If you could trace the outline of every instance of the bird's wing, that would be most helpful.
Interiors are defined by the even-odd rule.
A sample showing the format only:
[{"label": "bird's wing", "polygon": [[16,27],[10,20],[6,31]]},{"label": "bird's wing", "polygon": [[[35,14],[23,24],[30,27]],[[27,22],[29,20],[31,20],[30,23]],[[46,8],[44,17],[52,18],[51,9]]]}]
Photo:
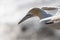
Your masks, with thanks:
[{"label": "bird's wing", "polygon": [[40,16],[40,20],[41,19],[49,17],[56,15],[56,14],[58,10],[58,8],[52,7],[43,7],[39,10],[41,10]]},{"label": "bird's wing", "polygon": [[[51,22],[46,24],[45,25],[45,26],[51,28],[55,29],[59,29],[60,31],[60,22],[52,22],[54,23]],[[47,17],[49,18],[45,18],[40,20],[40,24],[42,24],[48,21],[52,18],[54,17]],[[43,24],[42,26],[44,26]]]},{"label": "bird's wing", "polygon": [[60,22],[60,9],[59,8],[57,12],[50,20],[50,21],[46,22],[50,24],[51,22],[58,23]]},{"label": "bird's wing", "polygon": [[50,14],[48,15],[55,15],[57,13],[58,9],[57,7],[43,7],[40,9],[42,9],[48,13]]}]

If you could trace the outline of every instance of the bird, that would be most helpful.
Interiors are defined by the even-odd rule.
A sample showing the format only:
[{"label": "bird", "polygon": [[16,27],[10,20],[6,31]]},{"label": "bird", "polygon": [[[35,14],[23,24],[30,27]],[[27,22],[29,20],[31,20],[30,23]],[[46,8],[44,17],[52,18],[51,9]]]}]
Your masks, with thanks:
[{"label": "bird", "polygon": [[52,14],[47,13],[43,10],[56,10],[57,12],[57,8],[49,7],[42,7],[41,9],[39,8],[32,8],[27,14],[18,24],[19,24],[25,20],[32,17],[37,16],[41,19],[52,16],[54,15]]},{"label": "bird", "polygon": [[[60,23],[54,23],[54,22],[50,22],[50,23],[47,22],[52,19],[51,18],[53,18],[54,15],[53,14],[46,13],[44,10],[43,10],[44,8],[40,9],[40,8],[34,8],[32,9],[27,14],[21,21],[18,22],[18,24],[22,23],[24,21],[27,19],[35,16],[38,16],[40,18],[40,20],[45,19],[44,21],[46,21],[45,23],[45,26],[49,27],[54,29],[60,29],[59,25]],[[54,8],[50,9],[48,8],[46,10],[48,10],[49,9],[49,10],[53,10],[53,9],[56,10],[57,8],[54,9]],[[46,21],[47,19],[48,21]],[[46,18],[46,19],[45,19]],[[42,23],[42,22],[41,23]]]},{"label": "bird", "polygon": [[[52,28],[49,28],[50,25],[46,24],[45,23],[50,20],[50,16],[52,16],[52,14],[49,14],[50,16],[46,16],[46,17],[45,16],[41,16],[42,17],[41,20],[39,20],[39,22],[38,21],[36,22],[37,18],[35,19],[30,20],[28,18],[33,18],[34,16],[30,14],[29,15],[28,14],[26,19],[24,19],[25,17],[23,18],[24,20],[18,24],[19,24],[21,23],[23,27],[21,28],[23,33],[26,33],[28,35],[29,34],[29,35],[32,35],[32,33],[35,33],[36,32],[37,33],[37,38],[38,38],[37,40],[44,39],[44,37],[49,39],[50,38],[51,39],[51,37],[54,37],[53,39],[57,39],[55,38],[54,30]],[[36,13],[35,16],[38,16]],[[37,26],[39,24],[39,26]],[[48,27],[46,27],[48,25]],[[29,20],[27,21],[27,20]],[[38,8],[39,9],[39,8]],[[31,12],[31,11],[30,12]],[[34,12],[33,12],[34,13]],[[45,12],[44,13],[45,13]],[[48,15],[48,14],[47,15]],[[30,15],[30,16],[29,15]],[[32,17],[31,17],[32,16]],[[40,17],[40,16],[39,16]],[[47,18],[48,17],[48,18]],[[24,34],[23,35],[24,35]]]}]

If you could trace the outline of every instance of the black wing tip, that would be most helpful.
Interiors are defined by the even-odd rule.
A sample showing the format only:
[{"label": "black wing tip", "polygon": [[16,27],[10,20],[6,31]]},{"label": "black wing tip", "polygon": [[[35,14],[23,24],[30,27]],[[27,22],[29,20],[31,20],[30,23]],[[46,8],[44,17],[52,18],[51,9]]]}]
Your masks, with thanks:
[{"label": "black wing tip", "polygon": [[45,24],[53,24],[55,22],[48,22]]}]

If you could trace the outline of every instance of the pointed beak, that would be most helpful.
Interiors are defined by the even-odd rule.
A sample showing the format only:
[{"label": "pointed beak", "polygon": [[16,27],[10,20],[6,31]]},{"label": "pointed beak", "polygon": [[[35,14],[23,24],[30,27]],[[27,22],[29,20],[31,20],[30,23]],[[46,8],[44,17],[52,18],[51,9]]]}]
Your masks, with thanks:
[{"label": "pointed beak", "polygon": [[22,23],[24,21],[29,18],[33,17],[33,15],[31,14],[27,14],[18,24]]}]

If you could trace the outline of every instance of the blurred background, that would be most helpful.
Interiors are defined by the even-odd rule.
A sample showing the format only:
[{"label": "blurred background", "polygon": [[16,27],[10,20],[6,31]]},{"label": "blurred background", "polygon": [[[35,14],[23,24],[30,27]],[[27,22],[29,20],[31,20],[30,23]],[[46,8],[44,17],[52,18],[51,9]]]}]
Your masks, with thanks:
[{"label": "blurred background", "polygon": [[[41,7],[60,7],[60,0],[0,0],[0,25],[2,23],[4,24],[4,23],[10,23],[10,24],[13,23],[14,24],[14,23],[18,23],[27,13],[30,9],[38,7],[37,8],[41,8]],[[52,29],[52,28],[44,27],[35,32],[35,29],[34,28],[35,26],[38,26],[36,25],[38,21],[40,20],[38,17],[32,18],[27,20],[28,20],[21,24],[20,27],[25,26],[25,25],[28,26],[29,28],[28,23],[31,26],[31,29],[28,29],[28,31],[26,32],[21,33],[17,40],[60,40],[60,30],[57,29]],[[33,19],[35,19],[34,21]],[[52,12],[52,13],[54,13]],[[33,25],[32,24],[33,24]],[[32,25],[32,26],[31,25]],[[33,33],[33,34],[32,34]],[[22,37],[23,36],[23,37]]]}]

